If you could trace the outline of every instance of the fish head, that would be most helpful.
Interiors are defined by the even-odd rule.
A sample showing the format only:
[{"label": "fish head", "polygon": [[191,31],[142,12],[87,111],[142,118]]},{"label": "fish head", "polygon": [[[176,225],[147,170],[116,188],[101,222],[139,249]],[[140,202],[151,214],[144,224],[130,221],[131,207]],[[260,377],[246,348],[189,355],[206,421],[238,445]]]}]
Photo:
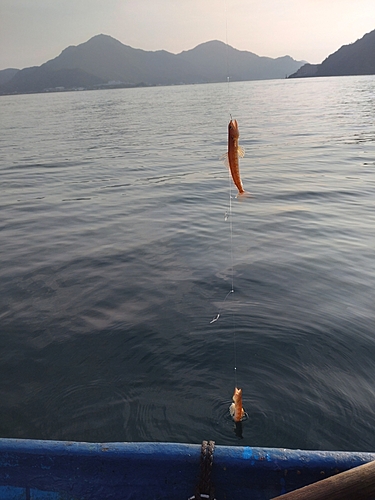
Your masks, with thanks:
[{"label": "fish head", "polygon": [[237,120],[233,119],[231,119],[228,126],[228,130],[230,137],[234,138],[238,138],[239,136],[239,132]]}]

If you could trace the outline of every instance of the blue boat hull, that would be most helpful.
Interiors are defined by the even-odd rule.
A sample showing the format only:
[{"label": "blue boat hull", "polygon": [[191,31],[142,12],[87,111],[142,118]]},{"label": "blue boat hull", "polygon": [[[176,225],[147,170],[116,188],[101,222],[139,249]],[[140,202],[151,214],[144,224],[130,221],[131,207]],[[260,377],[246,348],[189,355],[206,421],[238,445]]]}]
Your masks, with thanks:
[{"label": "blue boat hull", "polygon": [[[200,473],[201,445],[167,443],[86,443],[6,439],[0,439],[0,498],[10,500],[28,499],[32,500],[123,499],[187,499],[194,495]],[[263,448],[216,446],[214,451],[211,481],[215,489],[215,498],[219,500],[240,498],[266,500],[375,459],[375,453],[309,451]]]}]

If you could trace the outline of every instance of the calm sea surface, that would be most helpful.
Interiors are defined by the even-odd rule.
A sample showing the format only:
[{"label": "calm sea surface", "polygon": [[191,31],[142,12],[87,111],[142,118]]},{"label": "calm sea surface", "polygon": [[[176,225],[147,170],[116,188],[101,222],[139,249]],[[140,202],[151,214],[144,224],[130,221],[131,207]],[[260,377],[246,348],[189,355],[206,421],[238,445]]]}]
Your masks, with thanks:
[{"label": "calm sea surface", "polygon": [[[217,444],[375,451],[375,76],[270,81],[11,96],[1,97],[0,148],[0,437],[98,441],[168,441],[196,443],[213,438]],[[240,163],[244,187],[253,197],[238,201],[220,157],[226,150],[228,114],[237,119],[246,156]],[[244,423],[242,441],[235,435],[228,409],[236,381],[242,389],[248,418]],[[231,195],[232,216],[225,220]],[[209,324],[220,310],[220,320]]]}]

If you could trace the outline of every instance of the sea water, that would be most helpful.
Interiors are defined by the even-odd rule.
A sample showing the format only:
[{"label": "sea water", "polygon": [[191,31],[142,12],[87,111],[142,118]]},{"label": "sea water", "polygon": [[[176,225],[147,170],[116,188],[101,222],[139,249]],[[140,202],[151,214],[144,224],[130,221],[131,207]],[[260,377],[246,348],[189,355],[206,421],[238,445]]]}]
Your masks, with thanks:
[{"label": "sea water", "polygon": [[[163,441],[198,443],[207,438],[218,444],[373,451],[375,447],[375,76],[266,81],[7,96],[1,97],[0,170],[0,437],[93,441]],[[225,152],[230,115],[237,120],[246,157],[240,163],[242,181],[251,198],[238,200],[220,156]],[[243,403],[249,418],[243,423],[243,440],[236,437],[228,410],[236,382],[243,390]],[[209,324],[220,309],[220,320]],[[226,220],[230,200],[232,215]]]}]

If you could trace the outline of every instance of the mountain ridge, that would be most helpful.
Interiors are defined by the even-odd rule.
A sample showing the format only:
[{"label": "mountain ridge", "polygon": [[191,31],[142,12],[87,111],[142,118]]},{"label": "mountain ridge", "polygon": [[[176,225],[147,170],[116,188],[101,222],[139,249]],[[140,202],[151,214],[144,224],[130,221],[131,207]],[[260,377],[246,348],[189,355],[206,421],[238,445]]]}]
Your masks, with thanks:
[{"label": "mountain ridge", "polygon": [[338,50],[331,54],[320,64],[313,65],[305,64],[288,78],[320,77],[321,76],[337,76],[366,75],[375,74],[375,29],[353,43],[341,46]]},{"label": "mountain ridge", "polygon": [[296,61],[288,55],[274,59],[257,55],[251,52],[238,50],[218,40],[214,40],[202,43],[192,49],[173,54],[165,50],[147,51],[130,47],[108,35],[100,34],[77,46],[68,46],[56,57],[40,65],[19,70],[9,79],[10,73],[5,76],[5,82],[0,85],[0,94],[42,92],[57,89],[72,90],[78,88],[101,88],[110,85],[126,86],[145,85],[163,85],[225,82],[229,73],[231,81],[236,81],[284,78],[303,65],[304,61]]}]

